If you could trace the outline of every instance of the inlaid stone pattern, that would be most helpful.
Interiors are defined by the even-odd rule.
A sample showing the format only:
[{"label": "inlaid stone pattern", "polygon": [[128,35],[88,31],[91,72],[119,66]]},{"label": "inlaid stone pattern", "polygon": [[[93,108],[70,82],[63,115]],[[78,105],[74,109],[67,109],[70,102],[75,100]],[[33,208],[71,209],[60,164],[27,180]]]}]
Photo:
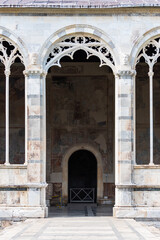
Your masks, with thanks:
[{"label": "inlaid stone pattern", "polygon": [[[23,223],[17,224],[3,230],[0,234],[0,240],[10,240],[12,239],[17,240],[21,240],[25,239],[30,240],[46,240],[55,239],[60,240],[64,239],[77,240],[87,239],[94,240],[126,240],[130,239],[131,240],[156,240],[160,239],[152,229],[151,233],[148,228],[143,226],[139,223],[134,220],[128,219],[130,220],[115,219],[111,217],[102,217],[98,218],[93,216],[86,217],[84,218],[83,214],[80,218],[73,216],[76,212],[72,210],[72,217],[69,218],[65,217],[44,219],[28,220]],[[88,206],[87,211],[91,213]]]}]

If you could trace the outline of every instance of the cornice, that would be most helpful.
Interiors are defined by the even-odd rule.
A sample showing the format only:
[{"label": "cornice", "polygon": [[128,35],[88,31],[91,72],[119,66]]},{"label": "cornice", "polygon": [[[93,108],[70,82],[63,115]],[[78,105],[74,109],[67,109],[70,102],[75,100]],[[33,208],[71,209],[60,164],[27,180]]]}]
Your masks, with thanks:
[{"label": "cornice", "polygon": [[75,7],[76,6],[72,6],[64,5],[66,6],[52,5],[43,5],[37,6],[39,5],[0,5],[0,14],[6,14],[10,13],[11,14],[22,15],[31,14],[29,15],[41,14],[42,16],[51,15],[62,14],[60,15],[74,14],[79,15],[83,14],[94,15],[113,15],[117,14],[124,15],[130,14],[131,15],[144,15],[148,16],[148,11],[150,16],[160,14],[160,5],[156,5],[155,7],[152,3],[152,5],[145,6],[138,5],[140,6],[131,6],[127,5],[122,7],[113,6],[103,7],[98,5],[90,6],[83,6],[83,5]]}]

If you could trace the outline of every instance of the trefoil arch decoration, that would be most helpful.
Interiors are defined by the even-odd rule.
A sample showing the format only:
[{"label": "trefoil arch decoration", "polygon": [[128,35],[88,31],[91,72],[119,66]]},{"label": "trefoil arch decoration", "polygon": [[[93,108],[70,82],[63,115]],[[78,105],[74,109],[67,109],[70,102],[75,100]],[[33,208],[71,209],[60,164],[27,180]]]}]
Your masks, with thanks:
[{"label": "trefoil arch decoration", "polygon": [[52,66],[61,66],[60,61],[63,56],[69,56],[72,60],[74,53],[78,50],[83,50],[85,51],[87,55],[87,59],[92,56],[96,56],[99,57],[100,61],[100,67],[106,65],[108,65],[113,71],[114,73],[115,67],[115,62],[112,55],[110,51],[102,40],[97,38],[94,36],[89,36],[86,34],[74,34],[76,35],[67,36],[63,38],[58,42],[53,45],[45,59],[44,66],[45,64],[45,69],[47,70]]},{"label": "trefoil arch decoration", "polygon": [[19,58],[22,63],[24,64],[24,60],[23,57],[18,48],[18,46],[17,46],[7,39],[3,37],[0,37],[0,61],[4,64],[5,68],[5,71],[10,71],[10,69],[11,65],[15,62],[16,58]]},{"label": "trefoil arch decoration", "polygon": [[153,102],[153,82],[154,70],[154,66],[157,62],[159,57],[160,57],[160,37],[154,37],[146,42],[143,46],[139,52],[137,56],[136,61],[135,67],[142,59],[148,64],[149,68],[148,74],[149,80],[149,111],[150,129],[150,161],[149,165],[154,165],[154,155],[153,151],[154,133],[154,124],[153,113],[154,109]]},{"label": "trefoil arch decoration", "polygon": [[0,64],[1,62],[4,66],[5,84],[5,162],[4,160],[5,165],[9,165],[10,164],[9,159],[9,79],[11,72],[11,68],[12,64],[16,62],[17,58],[24,66],[24,58],[21,52],[20,51],[18,46],[9,39],[3,36],[0,36]]},{"label": "trefoil arch decoration", "polygon": [[140,60],[142,56],[144,58],[146,63],[149,65],[150,71],[154,70],[153,69],[154,64],[157,62],[158,57],[160,57],[160,38],[155,38],[157,39],[152,39],[149,41],[145,43],[145,44],[139,53],[136,60],[136,65]]}]

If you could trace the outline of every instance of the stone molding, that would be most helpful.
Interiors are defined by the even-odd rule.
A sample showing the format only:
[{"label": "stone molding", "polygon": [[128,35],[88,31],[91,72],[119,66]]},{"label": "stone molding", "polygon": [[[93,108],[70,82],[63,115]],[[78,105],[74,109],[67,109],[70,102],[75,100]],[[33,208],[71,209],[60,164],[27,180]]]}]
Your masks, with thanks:
[{"label": "stone molding", "polygon": [[[139,2],[135,2],[134,0],[127,1],[125,2],[118,0],[120,1],[115,0],[114,3],[110,0],[106,2],[101,0],[97,1],[99,2],[86,1],[86,2],[81,0],[74,2],[76,1],[71,0],[67,2],[67,5],[64,1],[60,0],[57,4],[57,1],[53,0],[52,3],[51,3],[46,0],[41,1],[37,2],[32,0],[33,1],[29,1],[29,3],[24,0],[18,1],[12,0],[13,1],[12,5],[17,8],[22,7],[47,8],[72,8],[122,8],[127,7],[131,8],[136,7],[151,7],[155,6],[155,7],[159,6],[159,3],[158,2],[154,0],[150,0],[150,3],[146,2],[148,1],[139,0]],[[10,1],[8,0],[4,1],[0,5],[0,7],[10,7]]]},{"label": "stone molding", "polygon": [[5,75],[9,77],[11,73],[10,69],[6,69],[8,70],[5,70]]},{"label": "stone molding", "polygon": [[154,188],[152,189],[156,188],[160,188],[160,185],[143,185],[129,184],[118,184],[117,183],[116,188],[122,189],[126,188],[124,189],[133,188],[137,188],[141,189],[142,188],[147,188],[145,189],[150,188]]},{"label": "stone molding", "polygon": [[9,164],[3,163],[5,164],[0,164],[0,169],[27,169],[27,164]]},{"label": "stone molding", "polygon": [[27,77],[34,75],[42,77],[44,77],[48,74],[46,72],[39,67],[40,68],[34,68],[28,69],[23,71],[24,75]]},{"label": "stone molding", "polygon": [[154,72],[153,71],[149,71],[148,74],[149,77],[153,77],[154,76]]},{"label": "stone molding", "polygon": [[135,170],[136,169],[160,169],[160,165],[159,165],[153,164],[155,165],[135,165],[133,166]]},{"label": "stone molding", "polygon": [[0,189],[3,188],[45,188],[49,185],[46,183],[28,183],[24,184],[2,184],[0,185]]},{"label": "stone molding", "polygon": [[103,198],[103,171],[102,158],[101,154],[97,148],[93,145],[91,145],[87,143],[80,143],[82,144],[77,144],[69,148],[65,153],[63,157],[62,164],[62,180],[63,178],[62,185],[62,196],[64,203],[67,199],[68,201],[68,164],[70,156],[75,152],[79,150],[86,150],[91,152],[95,157],[97,161],[97,202],[98,200]]},{"label": "stone molding", "polygon": [[136,76],[136,71],[134,70],[118,70],[118,71],[115,75],[119,77],[128,76],[132,76],[130,77],[135,76]]}]

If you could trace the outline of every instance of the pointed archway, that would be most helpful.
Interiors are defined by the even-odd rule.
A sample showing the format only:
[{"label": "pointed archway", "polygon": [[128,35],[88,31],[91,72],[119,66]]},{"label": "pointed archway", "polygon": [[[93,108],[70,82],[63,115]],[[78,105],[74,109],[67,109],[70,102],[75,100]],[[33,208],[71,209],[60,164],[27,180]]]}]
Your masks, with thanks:
[{"label": "pointed archway", "polygon": [[75,36],[67,36],[52,46],[51,52],[45,62],[46,70],[49,68],[46,81],[47,85],[47,135],[47,181],[51,186],[53,193],[51,196],[62,196],[62,201],[64,204],[68,203],[68,162],[71,154],[82,149],[90,151],[94,155],[97,160],[97,181],[96,192],[97,202],[100,202],[105,195],[114,196],[114,120],[114,77],[113,73],[115,69],[115,64],[112,55],[105,45],[101,40],[90,35],[86,36],[76,33]]}]

